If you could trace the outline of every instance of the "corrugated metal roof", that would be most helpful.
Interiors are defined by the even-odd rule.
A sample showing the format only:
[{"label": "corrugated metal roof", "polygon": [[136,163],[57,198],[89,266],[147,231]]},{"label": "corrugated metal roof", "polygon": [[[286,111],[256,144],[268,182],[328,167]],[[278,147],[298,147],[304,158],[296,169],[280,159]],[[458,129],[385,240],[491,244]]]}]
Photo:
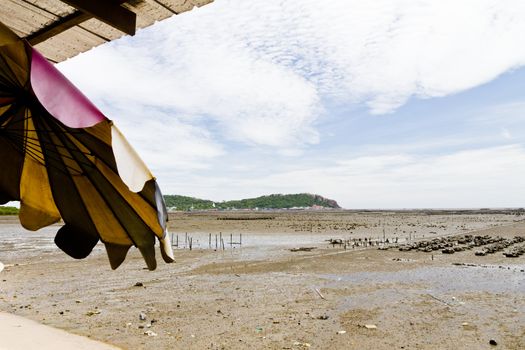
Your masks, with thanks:
[{"label": "corrugated metal roof", "polygon": [[59,62],[106,42],[119,38],[126,34],[109,21],[105,22],[93,14],[80,6],[88,2],[88,6],[119,6],[136,14],[136,28],[144,28],[164,19],[210,3],[214,0],[211,0],[102,0],[0,0],[0,21],[10,28],[21,37],[28,39],[42,54],[52,61]]}]

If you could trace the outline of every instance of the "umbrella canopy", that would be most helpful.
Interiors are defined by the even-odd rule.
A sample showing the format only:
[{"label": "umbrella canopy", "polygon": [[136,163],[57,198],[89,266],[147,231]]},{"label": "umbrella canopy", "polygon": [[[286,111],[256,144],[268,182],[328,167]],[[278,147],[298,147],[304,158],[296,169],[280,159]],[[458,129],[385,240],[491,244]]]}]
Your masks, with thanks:
[{"label": "umbrella canopy", "polygon": [[87,257],[99,240],[104,243],[112,268],[116,269],[124,260],[130,247],[135,246],[140,250],[150,270],[156,269],[155,250],[156,237],[159,242],[163,259],[167,262],[173,262],[173,255],[167,231],[167,213],[162,195],[154,177],[114,124],[101,113],[93,104],[38,52],[0,22],[0,203],[11,201],[20,201],[19,217],[22,225],[29,230],[36,230],[62,220],[64,224],[56,233],[55,244],[70,256],[79,259]]}]

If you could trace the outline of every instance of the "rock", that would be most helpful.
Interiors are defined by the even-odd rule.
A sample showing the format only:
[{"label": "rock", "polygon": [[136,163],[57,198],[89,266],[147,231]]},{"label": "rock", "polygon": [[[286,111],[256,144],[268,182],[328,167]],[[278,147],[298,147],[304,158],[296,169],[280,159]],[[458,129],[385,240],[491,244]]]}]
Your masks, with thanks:
[{"label": "rock", "polygon": [[146,314],[144,313],[140,313],[139,315],[139,319],[142,321],[146,320]]},{"label": "rock", "polygon": [[492,339],[490,339],[489,344],[494,346],[498,345],[497,344],[496,340]]},{"label": "rock", "polygon": [[364,327],[368,329],[377,329],[377,326],[373,324],[365,324],[365,325]]},{"label": "rock", "polygon": [[327,315],[321,315],[316,318],[320,320],[325,320],[329,319],[329,316]]},{"label": "rock", "polygon": [[288,249],[292,252],[308,252],[314,249],[316,249],[316,247],[297,247],[299,248],[294,248]]},{"label": "rock", "polygon": [[141,282],[136,282],[134,286],[137,287],[142,287],[145,285]]},{"label": "rock", "polygon": [[88,316],[92,316],[95,315],[100,314],[100,311],[98,310],[92,310],[94,311],[89,311],[85,314]]},{"label": "rock", "polygon": [[306,348],[310,348],[311,346],[311,344],[310,343],[306,343],[298,342],[297,341],[292,344],[296,347]]},{"label": "rock", "polygon": [[338,334],[344,334],[347,332],[345,330],[341,330],[336,333]]},{"label": "rock", "polygon": [[158,334],[150,330],[148,330],[144,332],[145,335],[150,336],[157,336]]}]

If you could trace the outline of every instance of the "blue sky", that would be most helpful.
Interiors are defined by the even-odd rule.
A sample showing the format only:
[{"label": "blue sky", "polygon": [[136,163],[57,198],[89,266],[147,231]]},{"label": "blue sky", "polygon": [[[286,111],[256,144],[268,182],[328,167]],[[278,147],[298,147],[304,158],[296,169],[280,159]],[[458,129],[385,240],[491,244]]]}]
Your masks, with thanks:
[{"label": "blue sky", "polygon": [[319,1],[218,0],[214,3],[164,21],[137,33],[94,49],[57,66],[98,105],[107,116],[115,121],[156,175],[164,193],[189,195],[221,201],[275,193],[311,192],[334,198],[345,208],[389,208],[512,207],[525,206],[525,68],[525,47],[521,42],[525,27],[525,4],[521,1],[470,0],[460,1],[331,1],[319,8]]}]

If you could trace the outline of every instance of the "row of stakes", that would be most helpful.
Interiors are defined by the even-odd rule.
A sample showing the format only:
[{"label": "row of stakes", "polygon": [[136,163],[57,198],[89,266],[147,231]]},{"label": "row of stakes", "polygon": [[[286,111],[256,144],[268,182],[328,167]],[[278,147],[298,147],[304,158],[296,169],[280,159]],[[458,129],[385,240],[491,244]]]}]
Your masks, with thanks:
[{"label": "row of stakes", "polygon": [[[208,249],[213,249],[218,250],[220,249],[225,250],[228,244],[232,249],[235,245],[242,246],[242,234],[239,234],[239,240],[234,242],[233,238],[233,234],[230,234],[230,241],[226,243],[225,242],[221,231],[218,236],[216,233],[214,236],[214,240],[212,239],[213,237],[211,233],[209,233],[208,238]],[[181,241],[179,245],[179,235],[174,235],[174,233],[171,234],[171,239],[172,247],[175,247],[184,249],[189,248],[189,250],[192,250],[194,241],[192,236],[189,236],[186,231],[184,238],[184,246]]]},{"label": "row of stakes", "polygon": [[[399,237],[385,238],[384,234],[382,240],[378,237],[376,241],[371,238],[354,238],[346,240],[340,239],[332,239],[326,240],[333,246],[337,245],[344,246],[345,250],[348,247],[353,247],[382,246],[392,244],[397,244]],[[212,235],[210,232],[208,235],[208,249],[213,249],[218,250],[220,249],[225,250],[228,244],[232,249],[235,245],[242,246],[242,234],[239,234],[239,240],[234,242],[233,234],[229,234],[230,238],[229,242],[225,242],[221,231],[219,234]],[[187,231],[184,236],[184,243],[182,246],[182,241],[179,243],[179,235],[172,233],[171,238],[172,247],[184,249],[188,248],[192,250],[194,241],[192,236],[189,236]],[[415,235],[411,235],[405,239],[406,242],[414,240],[417,236]],[[425,238],[425,235],[421,236]]]}]

